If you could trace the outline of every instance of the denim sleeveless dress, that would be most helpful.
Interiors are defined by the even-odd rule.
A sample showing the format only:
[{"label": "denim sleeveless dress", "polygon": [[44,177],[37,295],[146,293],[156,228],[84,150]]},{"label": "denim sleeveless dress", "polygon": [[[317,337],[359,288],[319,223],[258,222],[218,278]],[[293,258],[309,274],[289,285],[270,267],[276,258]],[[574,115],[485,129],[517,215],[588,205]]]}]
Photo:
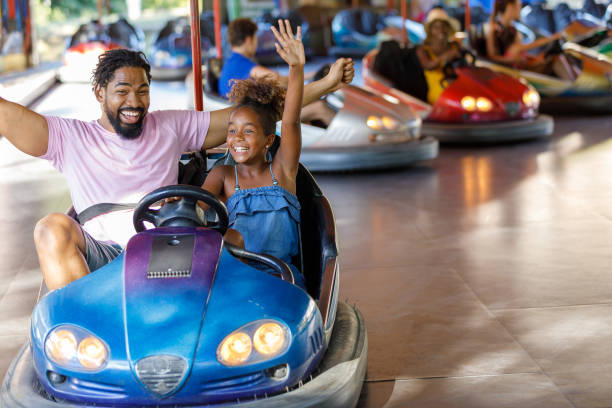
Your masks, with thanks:
[{"label": "denim sleeveless dress", "polygon": [[[240,189],[236,167],[234,166],[236,181],[235,193],[226,201],[229,217],[229,227],[234,229],[241,233],[244,239],[245,249],[253,252],[270,254],[284,261],[292,270],[296,286],[305,289],[304,277],[292,263],[292,257],[298,254],[299,242],[300,204],[296,195],[279,186],[270,166],[273,185],[246,189]],[[259,269],[265,270],[266,266],[254,265]]]}]

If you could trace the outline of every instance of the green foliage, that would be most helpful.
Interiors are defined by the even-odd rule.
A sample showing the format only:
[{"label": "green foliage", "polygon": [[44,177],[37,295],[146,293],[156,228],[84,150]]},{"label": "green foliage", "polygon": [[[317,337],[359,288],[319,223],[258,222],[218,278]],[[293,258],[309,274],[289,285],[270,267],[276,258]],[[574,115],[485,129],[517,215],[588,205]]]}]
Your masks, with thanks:
[{"label": "green foliage", "polygon": [[[50,6],[51,10],[51,18],[63,16],[66,18],[78,17],[84,14],[97,14],[98,0],[49,0],[44,2]],[[126,5],[125,0],[110,0],[111,12],[122,14],[126,12]],[[104,7],[107,0],[103,0]]]},{"label": "green foliage", "polygon": [[[79,18],[96,18],[98,14],[98,0],[34,0],[34,4],[37,10],[38,20],[42,22],[53,21],[64,21],[68,19]],[[143,10],[148,9],[161,10],[180,7],[184,7],[188,4],[187,0],[141,0],[141,6]],[[127,9],[126,0],[110,0],[111,8],[111,13],[122,15],[127,14]],[[102,0],[104,7],[106,7],[106,0]],[[106,15],[106,8],[104,12]]]},{"label": "green foliage", "polygon": [[142,0],[142,9],[163,9],[183,7],[188,6],[188,0]]}]

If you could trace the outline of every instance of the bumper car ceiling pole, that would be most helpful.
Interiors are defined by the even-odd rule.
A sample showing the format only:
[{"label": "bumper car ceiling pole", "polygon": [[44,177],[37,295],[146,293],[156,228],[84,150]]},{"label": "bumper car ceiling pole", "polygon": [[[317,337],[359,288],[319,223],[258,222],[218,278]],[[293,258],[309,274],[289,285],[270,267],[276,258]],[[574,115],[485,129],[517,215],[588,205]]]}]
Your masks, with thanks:
[{"label": "bumper car ceiling pole", "polygon": [[217,58],[222,59],[222,49],[221,26],[221,22],[220,5],[219,0],[213,0],[214,18],[215,43],[217,53]]},{"label": "bumper car ceiling pole", "polygon": [[394,8],[394,0],[387,0],[387,12],[389,12],[393,10]]},{"label": "bumper car ceiling pole", "polygon": [[101,23],[102,20],[103,14],[103,0],[99,0],[97,1],[98,15],[98,19]]},{"label": "bumper car ceiling pole", "polygon": [[190,0],[191,37],[192,60],[194,87],[194,95],[195,109],[199,111],[203,111],[203,95],[202,78],[201,55],[200,32],[199,5],[199,0]]},{"label": "bumper car ceiling pole", "polygon": [[359,0],[352,0],[351,5],[352,8],[357,8],[359,5]]}]

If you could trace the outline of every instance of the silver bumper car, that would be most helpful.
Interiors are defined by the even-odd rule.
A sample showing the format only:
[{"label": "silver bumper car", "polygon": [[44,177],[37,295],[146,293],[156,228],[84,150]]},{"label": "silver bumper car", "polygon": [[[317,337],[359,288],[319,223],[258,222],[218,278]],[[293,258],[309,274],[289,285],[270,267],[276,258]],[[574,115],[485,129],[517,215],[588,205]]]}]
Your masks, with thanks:
[{"label": "silver bumper car", "polygon": [[[312,171],[322,172],[353,171],[399,167],[435,158],[438,154],[438,142],[435,138],[421,136],[421,119],[411,108],[384,96],[352,85],[348,85],[325,97],[325,103],[336,113],[327,128],[302,123],[302,151],[300,161]],[[209,60],[204,76],[205,110],[215,110],[230,107],[230,102],[219,95],[216,91],[221,64],[219,60]],[[191,89],[193,82],[189,75],[186,81],[187,87]],[[277,132],[280,132],[280,122],[277,126]],[[193,92],[187,92],[192,99]],[[190,98],[189,105],[194,106]]]}]

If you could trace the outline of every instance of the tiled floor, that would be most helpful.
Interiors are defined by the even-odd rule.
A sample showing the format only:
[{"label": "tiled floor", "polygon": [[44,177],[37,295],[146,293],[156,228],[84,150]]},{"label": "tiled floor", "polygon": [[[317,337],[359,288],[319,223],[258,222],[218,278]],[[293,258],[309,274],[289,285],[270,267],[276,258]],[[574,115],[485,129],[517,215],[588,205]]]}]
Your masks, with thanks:
[{"label": "tiled floor", "polygon": [[[363,408],[386,407],[612,407],[612,276],[608,276],[612,243],[612,141],[608,140],[612,117],[558,118],[553,140],[485,147],[442,147],[439,159],[413,168],[365,174],[319,175],[319,182],[332,203],[337,218],[342,275],[341,298],[358,306],[365,317],[369,336],[368,372],[359,406]],[[30,313],[40,280],[32,240],[32,230],[37,219],[50,211],[64,211],[70,202],[64,181],[45,162],[23,156],[0,138],[0,236],[4,237],[0,250],[0,376],[26,338]],[[58,95],[42,102],[38,109],[79,117]],[[70,93],[89,92],[86,88],[70,88]],[[96,115],[95,104],[82,115]]]},{"label": "tiled floor", "polygon": [[417,168],[371,174],[319,176],[320,183],[331,200],[338,220],[343,275],[341,297],[358,306],[366,318],[370,343],[367,379],[359,407],[374,407],[612,407],[610,384],[612,367],[610,306],[612,302],[612,280],[609,257],[612,240],[611,194],[612,144],[607,138],[612,117],[576,118],[557,118],[553,140],[488,147],[442,147],[439,159]]}]

